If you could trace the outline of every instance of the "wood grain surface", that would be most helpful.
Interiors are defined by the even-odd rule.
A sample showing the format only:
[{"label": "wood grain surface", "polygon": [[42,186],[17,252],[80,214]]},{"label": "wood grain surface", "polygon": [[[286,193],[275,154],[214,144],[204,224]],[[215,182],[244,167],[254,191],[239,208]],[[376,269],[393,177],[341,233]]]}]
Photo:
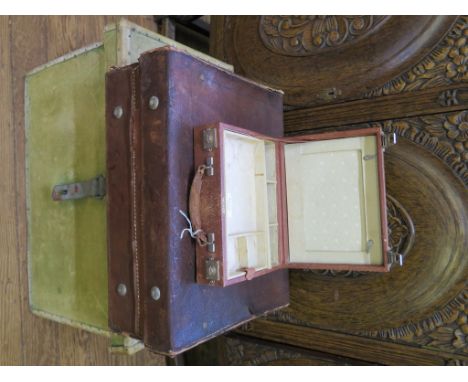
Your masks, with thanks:
[{"label": "wood grain surface", "polygon": [[[442,63],[444,53],[436,54],[435,62],[427,65],[426,55],[432,51],[454,26],[464,22],[453,16],[337,16],[304,16],[217,16],[212,18],[215,36],[211,36],[212,53],[234,65],[235,72],[283,91],[285,104],[296,108],[308,107],[359,99],[368,93],[372,94],[379,93],[381,85],[391,82],[382,92],[389,93],[395,78],[424,59],[423,67],[425,78],[436,66],[439,73],[450,69],[452,78],[444,83],[450,84],[463,77],[463,73],[457,72],[457,61],[450,65],[452,57],[449,56],[445,66],[439,67],[438,62]],[[438,84],[435,80],[429,82],[413,80],[421,71],[410,73],[408,82],[400,81],[407,90]],[[447,42],[448,51],[454,47]]]},{"label": "wood grain surface", "polygon": [[[429,18],[424,30],[426,41],[433,40],[421,50],[407,49],[408,55],[394,65],[402,70],[396,76],[382,66],[380,75],[361,80],[351,75],[352,83],[340,80],[337,74],[352,73],[351,67],[341,70],[343,63],[354,57],[355,51],[348,56],[344,54],[347,45],[365,43],[365,35],[337,46],[327,46],[341,41],[335,33],[329,41],[316,40],[314,47],[305,39],[307,34],[297,34],[289,46],[274,43],[282,36],[274,22],[276,15],[271,18],[273,28],[263,28],[269,47],[259,53],[253,52],[251,44],[241,38],[252,26],[253,19],[216,16],[211,18],[211,54],[234,64],[236,71],[254,79],[273,72],[279,77],[288,78],[289,84],[305,102],[285,111],[285,131],[289,134],[301,134],[320,131],[380,127],[386,132],[398,135],[399,143],[386,151],[385,161],[388,201],[390,241],[397,253],[406,253],[404,266],[382,275],[328,271],[290,271],[291,306],[245,326],[237,333],[268,341],[276,349],[289,344],[297,349],[291,355],[271,350],[271,357],[284,365],[298,362],[295,353],[305,349],[387,365],[468,365],[468,293],[466,280],[468,273],[467,249],[468,183],[468,74],[466,64],[467,54],[468,16],[460,16],[443,34]],[[232,344],[225,337],[218,340],[227,348],[227,362],[264,363],[263,359],[245,345]],[[367,35],[382,36],[365,47],[378,60],[378,45],[385,46],[384,22],[390,27],[390,18],[368,30]],[[316,84],[331,79],[329,92],[312,92],[308,82],[317,80]],[[423,19],[392,16],[393,22],[402,26],[409,20],[418,23]],[[300,25],[331,25],[311,16]],[[290,69],[305,63],[311,64],[301,72]],[[277,65],[274,59],[291,61],[289,65]],[[329,60],[329,66],[317,66],[321,54],[323,62]],[[257,18],[256,30],[268,20]],[[248,65],[239,64],[258,62],[253,73]],[[375,81],[372,91],[367,91],[368,81]],[[297,24],[296,19],[278,16]],[[332,59],[333,55],[341,50],[343,54]],[[285,92],[288,100],[288,88],[280,86]],[[402,43],[392,41],[392,48]],[[264,81],[275,87],[275,81]],[[413,34],[410,25],[407,37]],[[317,30],[308,29],[313,35]],[[197,351],[203,353],[202,346]]]},{"label": "wood grain surface", "polygon": [[[145,351],[133,356],[112,355],[108,351],[108,339],[39,318],[30,313],[28,305],[27,259],[26,254],[26,227],[24,155],[24,75],[32,69],[71,51],[95,42],[102,41],[104,26],[117,20],[118,16],[66,16],[12,17],[2,16],[0,20],[0,83],[2,87],[0,94],[0,288],[2,295],[0,299],[0,365],[165,365],[165,358]],[[129,20],[156,31],[156,26],[151,16],[128,16]]]},{"label": "wood grain surface", "polygon": [[369,359],[369,353],[373,354],[372,359],[372,363],[387,365],[446,365],[446,359],[453,357],[451,354],[442,352],[432,353],[416,347],[403,347],[396,344],[378,341],[373,339],[358,337],[352,337],[342,333],[314,328],[309,328],[293,325],[281,323],[275,323],[264,320],[256,320],[250,326],[250,330],[256,334],[254,335],[270,341],[288,345],[292,345],[299,348],[322,351],[339,356],[357,359]]},{"label": "wood grain surface", "polygon": [[379,121],[392,118],[396,115],[400,118],[435,114],[467,109],[468,105],[468,86],[464,84],[452,85],[426,89],[381,97],[367,98],[335,104],[329,104],[316,107],[293,110],[285,112],[285,130],[289,133],[299,133],[305,129],[319,129],[329,127],[348,126],[352,124],[363,123],[370,121]]}]

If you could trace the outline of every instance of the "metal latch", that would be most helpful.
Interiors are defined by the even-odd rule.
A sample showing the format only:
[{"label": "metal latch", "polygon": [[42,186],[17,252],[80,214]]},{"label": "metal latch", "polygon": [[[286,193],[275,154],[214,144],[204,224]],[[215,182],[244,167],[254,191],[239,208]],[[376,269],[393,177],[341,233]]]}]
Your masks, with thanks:
[{"label": "metal latch", "polygon": [[221,261],[210,258],[205,261],[205,278],[212,282],[221,280],[220,279],[220,262]]},{"label": "metal latch", "polygon": [[390,146],[391,146],[397,143],[397,136],[395,132],[391,132],[393,133],[383,133],[382,136],[382,146],[384,151]]},{"label": "metal latch", "polygon": [[394,264],[398,264],[400,267],[403,266],[403,262],[404,258],[402,254],[399,254],[391,251],[387,253],[388,259],[388,263],[392,265]]},{"label": "metal latch", "polygon": [[105,180],[104,176],[100,175],[88,181],[57,185],[54,186],[52,192],[52,200],[57,201],[74,200],[81,199],[89,197],[99,198],[103,198],[106,193],[105,184]]},{"label": "metal latch", "polygon": [[208,151],[214,151],[212,150],[218,147],[217,132],[218,131],[214,128],[206,128],[208,129],[204,129],[202,134],[203,150]]}]

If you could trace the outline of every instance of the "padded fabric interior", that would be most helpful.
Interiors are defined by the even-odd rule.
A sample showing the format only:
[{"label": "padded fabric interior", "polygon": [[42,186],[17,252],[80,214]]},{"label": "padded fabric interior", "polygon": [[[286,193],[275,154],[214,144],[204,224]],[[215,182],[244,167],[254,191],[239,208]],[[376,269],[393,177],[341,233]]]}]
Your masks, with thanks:
[{"label": "padded fabric interior", "polygon": [[276,201],[276,169],[275,144],[252,137],[225,130],[224,135],[224,194],[226,217],[226,246],[228,277],[230,279],[244,274],[243,268],[254,268],[258,270],[269,268],[273,265],[278,263],[278,229]]},{"label": "padded fabric interior", "polygon": [[366,136],[300,143],[285,144],[285,158],[287,193],[289,239],[289,263],[363,264],[383,265],[382,250],[380,208],[376,136]]}]

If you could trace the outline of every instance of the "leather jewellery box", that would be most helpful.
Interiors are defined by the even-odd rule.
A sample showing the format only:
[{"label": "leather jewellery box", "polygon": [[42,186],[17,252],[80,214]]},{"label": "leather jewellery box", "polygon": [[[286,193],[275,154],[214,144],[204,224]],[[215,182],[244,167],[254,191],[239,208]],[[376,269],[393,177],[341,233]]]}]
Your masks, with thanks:
[{"label": "leather jewellery box", "polygon": [[197,280],[201,283],[224,286],[248,280],[282,268],[322,269],[384,272],[390,269],[387,253],[388,242],[382,138],[382,131],[378,128],[313,134],[279,138],[260,134],[234,126],[219,123],[215,125],[195,128],[195,163],[198,167],[191,189],[190,200],[190,216],[197,243]]},{"label": "leather jewellery box", "polygon": [[[124,23],[109,31],[104,42],[39,69],[27,76],[27,107],[28,254],[31,310],[43,317],[111,337],[115,346],[133,351],[146,347],[156,352],[173,356],[262,315],[289,305],[288,268],[312,268],[387,272],[399,256],[387,251],[387,238],[383,152],[387,139],[378,129],[354,130],[284,137],[282,93],[233,74],[231,68],[208,57],[169,47],[141,52],[171,42]],[[60,73],[60,92],[48,85]],[[76,113],[77,104],[87,113]]]}]

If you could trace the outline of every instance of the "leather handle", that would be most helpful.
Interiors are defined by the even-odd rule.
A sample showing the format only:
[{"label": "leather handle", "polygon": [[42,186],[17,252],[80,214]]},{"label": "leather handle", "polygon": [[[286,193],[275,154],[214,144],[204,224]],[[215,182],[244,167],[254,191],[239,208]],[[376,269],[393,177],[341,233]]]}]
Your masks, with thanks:
[{"label": "leather handle", "polygon": [[208,244],[208,241],[206,233],[203,230],[201,226],[201,192],[203,181],[203,177],[205,173],[206,165],[200,165],[197,169],[191,186],[189,198],[189,212],[193,230],[194,234],[199,245],[204,246]]}]

